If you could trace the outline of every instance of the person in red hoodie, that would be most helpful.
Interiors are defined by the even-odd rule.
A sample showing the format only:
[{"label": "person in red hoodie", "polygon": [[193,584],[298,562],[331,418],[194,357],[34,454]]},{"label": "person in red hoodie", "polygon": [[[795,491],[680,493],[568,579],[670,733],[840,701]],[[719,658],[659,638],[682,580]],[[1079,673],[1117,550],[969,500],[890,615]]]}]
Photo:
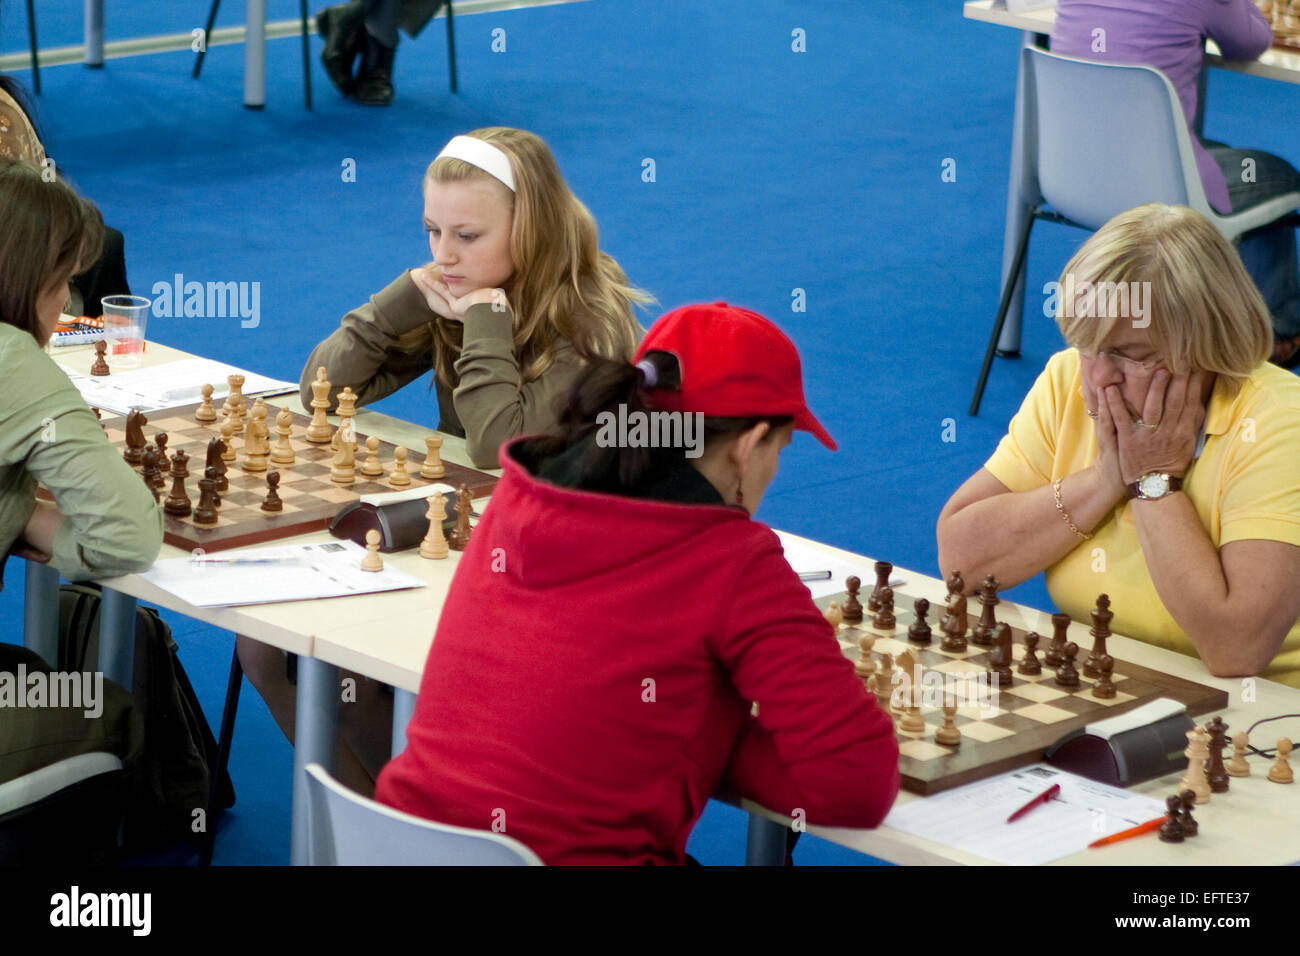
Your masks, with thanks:
[{"label": "person in red hoodie", "polygon": [[502,446],[503,475],[459,563],[432,643],[404,752],[384,767],[375,798],[403,811],[447,824],[505,833],[525,843],[548,864],[683,864],[689,831],[720,786],[814,825],[875,827],[898,795],[898,749],[891,719],[867,693],[770,529],[752,517],[796,428],[810,432],[832,451],[836,444],[806,406],[796,348],[772,322],[750,311],[720,304],[686,306],[659,319],[642,342],[634,364],[597,360],[577,383],[555,435],[516,439]]}]

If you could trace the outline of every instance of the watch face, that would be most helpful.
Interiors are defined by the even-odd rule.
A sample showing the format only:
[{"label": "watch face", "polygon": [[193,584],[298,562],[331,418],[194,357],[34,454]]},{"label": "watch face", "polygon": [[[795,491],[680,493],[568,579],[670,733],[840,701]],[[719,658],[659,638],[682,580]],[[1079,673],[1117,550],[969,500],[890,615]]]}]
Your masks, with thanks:
[{"label": "watch face", "polygon": [[1143,496],[1149,498],[1158,498],[1163,496],[1167,493],[1169,486],[1168,481],[1163,474],[1154,473],[1145,475],[1139,480],[1139,488]]}]

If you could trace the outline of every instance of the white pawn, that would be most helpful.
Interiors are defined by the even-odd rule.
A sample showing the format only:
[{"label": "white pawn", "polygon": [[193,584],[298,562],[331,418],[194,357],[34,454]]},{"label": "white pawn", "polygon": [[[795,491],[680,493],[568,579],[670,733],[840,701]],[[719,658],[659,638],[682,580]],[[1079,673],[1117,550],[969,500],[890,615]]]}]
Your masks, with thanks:
[{"label": "white pawn", "polygon": [[204,384],[201,389],[202,395],[202,403],[195,413],[195,420],[202,423],[215,422],[217,419],[217,413],[212,404],[211,397],[214,390],[212,384]]},{"label": "white pawn", "polygon": [[407,448],[398,445],[394,450],[395,464],[393,471],[389,477],[389,482],[395,486],[407,486],[412,482],[407,471],[406,464],[408,453]]},{"label": "white pawn", "polygon": [[446,517],[446,501],[442,494],[436,493],[428,498],[429,507],[426,513],[426,518],[430,519],[430,523],[428,533],[421,543],[419,551],[421,557],[432,559],[443,559],[448,557],[449,549],[442,529],[442,525]]},{"label": "white pawn", "polygon": [[1268,771],[1268,778],[1271,782],[1288,784],[1293,782],[1293,772],[1289,764],[1288,758],[1292,748],[1292,741],[1288,738],[1280,738],[1277,742],[1277,752],[1275,761]]},{"label": "white pawn", "polygon": [[1248,734],[1244,731],[1240,731],[1232,737],[1233,749],[1233,756],[1226,762],[1225,770],[1230,776],[1243,777],[1250,776],[1250,767],[1245,758],[1245,754],[1248,744]]},{"label": "white pawn", "polygon": [[840,606],[838,602],[832,602],[829,606],[823,613],[824,618],[829,622],[833,630],[837,632],[843,619],[843,614]]},{"label": "white pawn", "polygon": [[876,639],[875,635],[869,633],[863,635],[859,640],[861,652],[859,658],[854,664],[855,674],[864,680],[869,690],[875,685],[873,679],[877,669],[877,665],[872,655],[873,647]]},{"label": "white pawn", "polygon": [[944,716],[943,724],[935,733],[935,742],[947,746],[959,746],[961,741],[961,733],[955,724],[955,718],[957,711],[957,706],[955,702],[944,703],[942,709]]},{"label": "white pawn", "polygon": [[371,477],[383,477],[384,469],[378,457],[378,450],[380,442],[377,436],[372,435],[366,439],[367,456],[360,469],[362,474]]},{"label": "white pawn", "polygon": [[286,408],[282,408],[278,413],[276,419],[276,432],[279,437],[270,455],[271,460],[277,464],[290,465],[295,464],[296,456],[290,440],[292,429],[293,414]]},{"label": "white pawn", "polygon": [[361,562],[360,568],[365,571],[377,572],[383,570],[384,565],[379,553],[381,534],[378,530],[372,529],[366,532],[367,553]]}]

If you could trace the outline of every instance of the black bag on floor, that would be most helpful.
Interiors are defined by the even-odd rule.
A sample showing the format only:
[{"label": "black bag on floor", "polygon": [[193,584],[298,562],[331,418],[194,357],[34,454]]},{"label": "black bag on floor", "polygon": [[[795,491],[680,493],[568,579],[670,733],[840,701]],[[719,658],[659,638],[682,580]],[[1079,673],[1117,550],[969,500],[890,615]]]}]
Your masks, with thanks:
[{"label": "black bag on floor", "polygon": [[[216,822],[206,816],[212,769],[217,763],[217,744],[178,656],[169,627],[155,609],[139,606],[136,613],[133,695],[144,726],[144,743],[126,821],[125,846],[127,850],[156,849],[184,838],[194,839]],[[97,585],[63,585],[60,590],[60,670],[97,670],[101,595]],[[236,797],[228,774],[221,775],[214,809],[233,807]],[[203,817],[205,826],[195,833],[195,820]]]}]

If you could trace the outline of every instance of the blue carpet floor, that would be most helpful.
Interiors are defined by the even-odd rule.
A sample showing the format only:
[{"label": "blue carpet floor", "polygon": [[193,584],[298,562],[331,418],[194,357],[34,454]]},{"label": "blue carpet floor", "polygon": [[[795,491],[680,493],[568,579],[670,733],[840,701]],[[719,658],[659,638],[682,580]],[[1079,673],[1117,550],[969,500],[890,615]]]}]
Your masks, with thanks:
[{"label": "blue carpet floor", "polygon": [[[152,319],[150,338],[283,378],[296,379],[306,355],[348,309],[429,255],[420,223],[420,181],[425,166],[450,135],[489,124],[526,127],[548,140],[568,181],[601,225],[602,245],[660,305],[643,319],[689,301],[726,299],[774,317],[801,348],[810,403],[842,446],[831,455],[805,435],[790,446],[759,516],[770,524],[926,572],[936,572],[935,518],[948,495],[988,457],[1021,399],[1061,338],[1031,292],[1021,359],[997,362],[979,419],[965,413],[997,302],[1018,34],[962,18],[957,0],[783,2],[594,0],[456,18],[461,92],[449,95],[442,22],[399,49],[392,108],[370,110],[339,99],[314,60],[315,111],[304,111],[298,39],[269,42],[267,109],[241,109],[243,47],[213,47],[199,81],[190,80],[192,53],[168,53],[111,61],[99,72],[76,65],[44,69],[38,108],[50,156],[126,236],[131,283],[143,295],[180,273],[186,280],[260,282],[261,322],[247,329],[236,319]],[[245,690],[232,762],[239,803],[221,824],[217,863],[287,862],[291,753],[254,691]],[[1216,71],[1210,81],[1207,136],[1300,159],[1300,127],[1281,120],[1300,112],[1300,88]],[[230,636],[168,614],[195,686],[216,727],[229,660]],[[108,3],[108,39],[184,31],[200,26],[207,3]],[[743,860],[744,816],[715,802],[697,827],[688,850],[706,864]],[[1041,225],[1031,245],[1028,289],[1052,280],[1085,234]],[[50,0],[38,6],[43,47],[81,42],[80,2]],[[438,420],[426,378],[376,406],[390,414],[431,424]],[[867,857],[806,837],[796,854],[799,863],[870,863]],[[5,4],[0,53],[24,49],[27,25],[18,4]],[[15,622],[21,606],[21,570],[14,567],[0,607]],[[1009,593],[1022,603],[1050,606],[1040,577]],[[271,0],[271,19],[291,19],[298,5]],[[242,18],[242,4],[227,3],[225,26]],[[795,29],[805,31],[806,53],[791,50]],[[948,159],[956,163],[956,182],[940,180]],[[645,159],[654,159],[654,182],[642,180]],[[355,183],[340,176],[346,161],[355,161]],[[491,48],[496,30],[504,31],[505,52]],[[806,311],[792,311],[797,289],[806,297]],[[955,421],[955,441],[943,441],[947,419]]]}]

